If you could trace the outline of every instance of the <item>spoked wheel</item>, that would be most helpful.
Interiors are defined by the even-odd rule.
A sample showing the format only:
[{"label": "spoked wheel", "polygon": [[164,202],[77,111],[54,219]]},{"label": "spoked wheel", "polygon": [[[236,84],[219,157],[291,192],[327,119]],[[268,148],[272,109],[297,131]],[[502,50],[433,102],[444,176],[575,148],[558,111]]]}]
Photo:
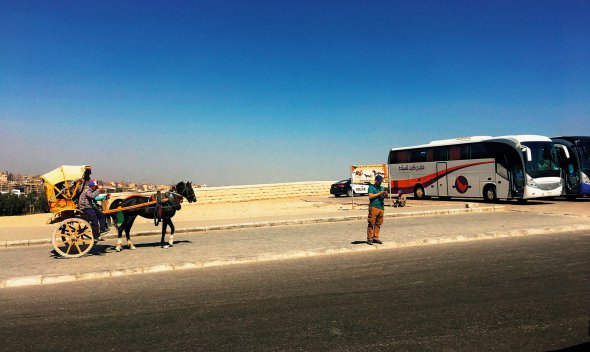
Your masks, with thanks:
[{"label": "spoked wheel", "polygon": [[83,256],[90,251],[94,244],[91,226],[87,221],[79,218],[70,218],[59,223],[53,233],[52,240],[53,246],[57,253],[66,258],[75,258]]}]

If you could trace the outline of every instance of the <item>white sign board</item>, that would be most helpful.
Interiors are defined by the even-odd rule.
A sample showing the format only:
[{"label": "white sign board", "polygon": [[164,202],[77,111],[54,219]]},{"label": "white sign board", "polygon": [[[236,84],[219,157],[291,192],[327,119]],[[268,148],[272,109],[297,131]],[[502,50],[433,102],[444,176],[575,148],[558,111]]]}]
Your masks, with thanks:
[{"label": "white sign board", "polygon": [[383,184],[387,185],[388,181],[387,164],[372,164],[368,165],[351,165],[351,184],[359,184],[374,183],[375,176],[380,175],[383,177]]}]

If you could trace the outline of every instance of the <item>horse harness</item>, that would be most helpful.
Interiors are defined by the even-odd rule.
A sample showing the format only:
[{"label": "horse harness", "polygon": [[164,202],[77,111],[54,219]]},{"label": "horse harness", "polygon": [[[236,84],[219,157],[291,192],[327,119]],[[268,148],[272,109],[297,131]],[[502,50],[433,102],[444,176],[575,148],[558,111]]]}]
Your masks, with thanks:
[{"label": "horse harness", "polygon": [[162,198],[162,194],[159,190],[154,196],[153,194],[150,200],[155,201],[154,214],[154,223],[157,227],[159,223],[160,223],[164,216],[164,211],[173,209],[176,210],[180,210],[181,206],[180,204],[184,198],[183,195],[177,193],[171,190],[172,191],[167,191],[164,195],[165,200]]}]

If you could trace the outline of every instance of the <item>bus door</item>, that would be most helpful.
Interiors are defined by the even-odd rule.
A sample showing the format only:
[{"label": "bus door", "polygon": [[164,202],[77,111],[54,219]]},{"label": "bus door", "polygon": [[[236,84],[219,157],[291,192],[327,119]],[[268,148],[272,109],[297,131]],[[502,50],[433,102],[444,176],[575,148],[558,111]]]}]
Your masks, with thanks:
[{"label": "bus door", "polygon": [[442,174],[444,175],[437,179],[437,195],[440,196],[448,196],[448,183],[446,171],[447,171],[447,163],[445,162],[437,162],[436,164],[437,174]]},{"label": "bus door", "polygon": [[579,192],[579,180],[580,182],[579,173],[579,168],[576,161],[574,151],[571,149],[569,149],[569,159],[566,155],[565,152],[562,148],[558,148],[558,155],[560,166],[562,170],[563,178],[565,185],[563,193],[567,195],[572,194],[577,195]]}]

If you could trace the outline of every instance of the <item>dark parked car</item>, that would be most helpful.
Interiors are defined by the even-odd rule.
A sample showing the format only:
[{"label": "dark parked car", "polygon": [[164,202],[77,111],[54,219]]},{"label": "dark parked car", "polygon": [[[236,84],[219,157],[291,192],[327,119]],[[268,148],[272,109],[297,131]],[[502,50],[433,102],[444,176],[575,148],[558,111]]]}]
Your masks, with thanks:
[{"label": "dark parked car", "polygon": [[362,184],[355,184],[351,186],[351,179],[345,179],[347,180],[342,180],[336,183],[332,184],[330,190],[330,194],[333,194],[336,198],[342,195],[353,196],[353,187],[354,185],[354,195],[363,194],[368,194],[368,184],[360,185]]},{"label": "dark parked car", "polygon": [[330,190],[330,194],[334,195],[336,197],[340,197],[338,196],[345,195],[352,196],[351,180],[349,179],[345,179],[347,180],[342,180],[337,182],[337,183],[332,184]]}]

